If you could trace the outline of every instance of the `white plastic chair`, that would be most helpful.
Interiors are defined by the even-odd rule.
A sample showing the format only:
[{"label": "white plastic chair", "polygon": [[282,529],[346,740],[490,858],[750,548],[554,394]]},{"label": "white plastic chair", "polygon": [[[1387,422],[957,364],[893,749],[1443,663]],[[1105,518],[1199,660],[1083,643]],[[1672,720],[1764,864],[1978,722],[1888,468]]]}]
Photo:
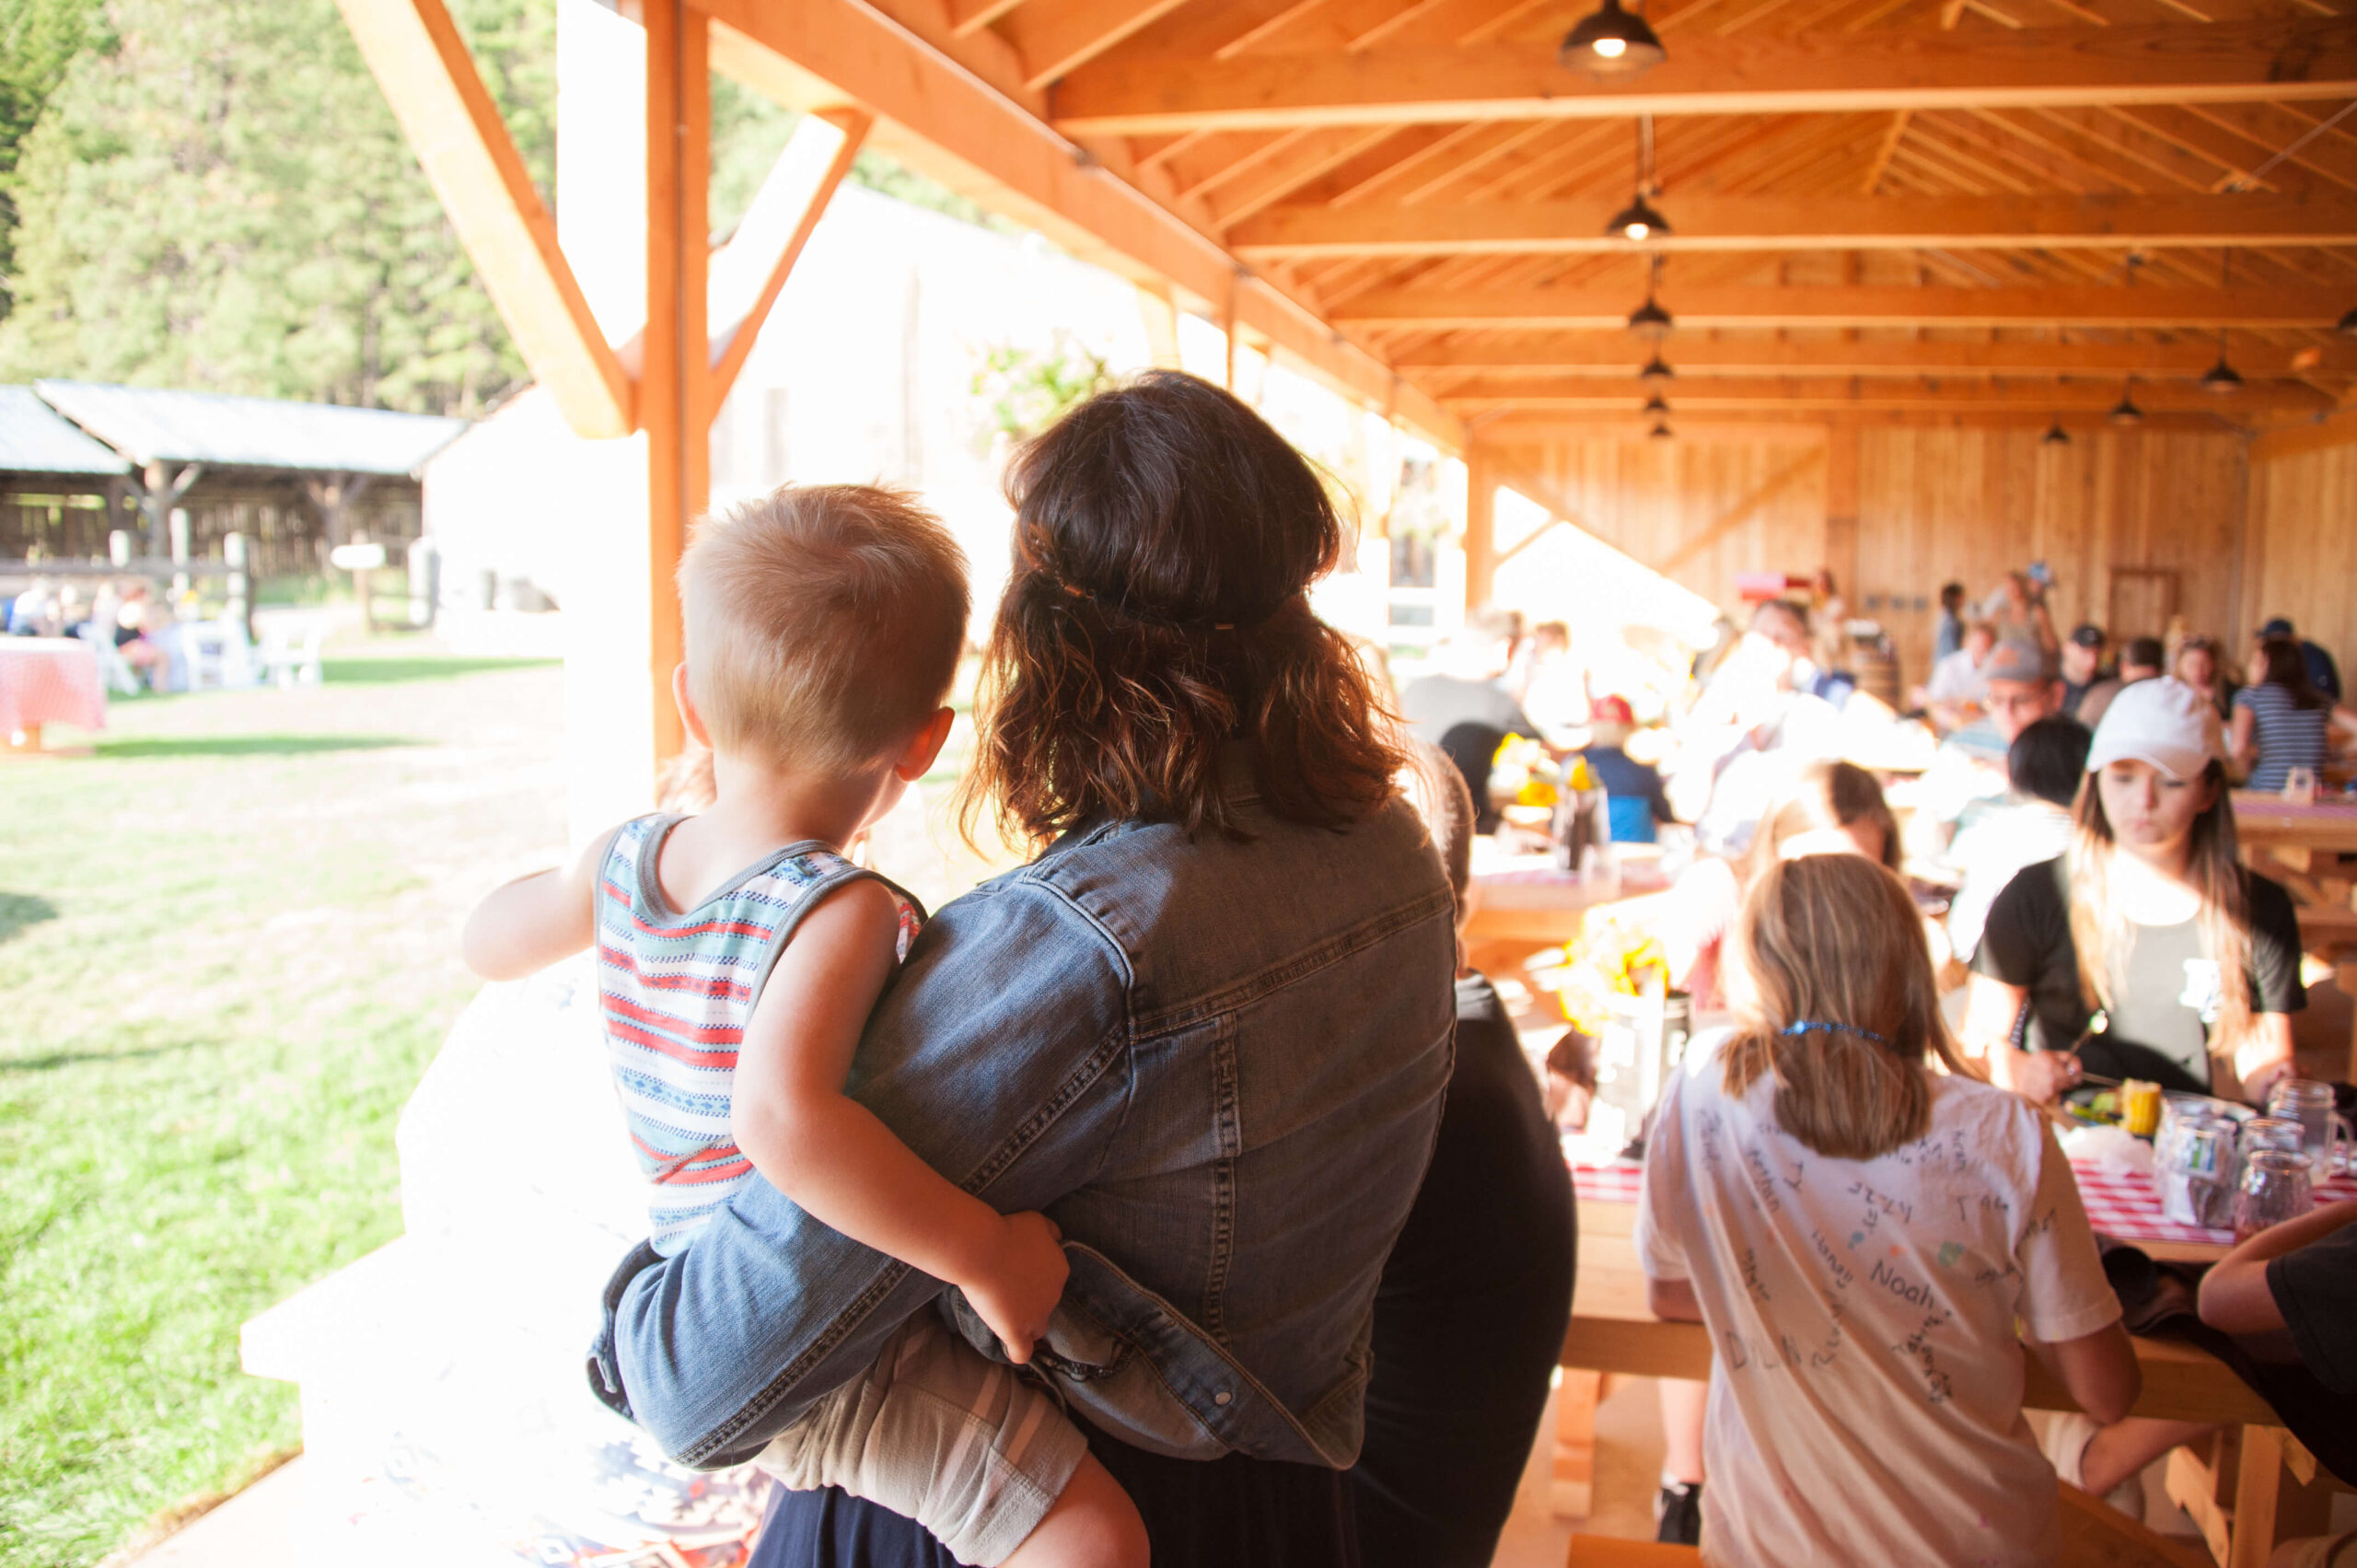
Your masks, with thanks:
[{"label": "white plastic chair", "polygon": [[282,689],[290,689],[298,684],[319,684],[322,679],[320,654],[327,629],[324,620],[315,618],[297,620],[272,620],[263,625],[261,661],[268,678]]},{"label": "white plastic chair", "polygon": [[92,648],[99,664],[103,682],[110,691],[122,695],[136,695],[142,689],[137,673],[121,653],[111,635],[112,628],[93,622],[85,623],[79,630],[79,634]]},{"label": "white plastic chair", "polygon": [[259,684],[264,676],[242,624],[235,619],[224,618],[215,621],[185,623],[182,628],[182,644],[189,664],[189,690],[238,689]]}]

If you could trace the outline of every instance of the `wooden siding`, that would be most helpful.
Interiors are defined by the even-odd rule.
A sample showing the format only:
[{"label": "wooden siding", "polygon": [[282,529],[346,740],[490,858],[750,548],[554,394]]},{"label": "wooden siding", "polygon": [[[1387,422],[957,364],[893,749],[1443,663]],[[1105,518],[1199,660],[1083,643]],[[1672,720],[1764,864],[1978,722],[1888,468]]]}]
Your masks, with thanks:
[{"label": "wooden siding", "polygon": [[[1828,437],[1782,433],[1769,438],[1659,442],[1603,437],[1498,450],[1503,479],[1526,474],[1538,502],[1563,509],[1574,523],[1736,614],[1738,572],[1835,570],[1852,613],[1880,620],[1897,639],[1904,680],[1926,675],[1940,584],[1959,579],[1979,598],[2006,572],[2043,559],[2056,575],[2050,603],[2061,632],[2084,618],[2108,622],[2115,570],[2154,567],[2175,574],[2178,609],[2192,630],[2242,636],[2238,608],[2247,465],[2240,433],[2170,430],[2079,432],[2068,446],[2046,447],[2035,427],[1868,427],[1834,437],[1856,440],[1856,528],[1827,528]],[[2337,576],[2305,585],[2316,601],[2345,601],[2332,615],[2287,598],[2282,612],[2357,633],[2357,606],[2346,605],[2357,523],[2347,523]],[[2344,456],[2318,454],[2285,462],[2340,461],[2341,494],[2357,482],[2357,447]],[[2160,633],[2161,624],[2120,627],[2123,634]],[[1502,590],[1514,580],[1511,559],[1501,571]]]},{"label": "wooden siding", "polygon": [[2357,445],[2342,445],[2281,457],[2258,457],[2252,464],[2249,558],[2238,638],[2275,614],[2289,616],[2302,633],[2331,650],[2346,674],[2357,656]]}]

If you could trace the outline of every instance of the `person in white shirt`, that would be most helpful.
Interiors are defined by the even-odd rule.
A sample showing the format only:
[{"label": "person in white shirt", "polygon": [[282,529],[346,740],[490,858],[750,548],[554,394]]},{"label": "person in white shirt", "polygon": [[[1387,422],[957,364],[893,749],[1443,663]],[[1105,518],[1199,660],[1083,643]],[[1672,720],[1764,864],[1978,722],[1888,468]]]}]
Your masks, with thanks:
[{"label": "person in white shirt", "polygon": [[2124,1416],[2142,1388],[2139,1369],[2067,1163],[2037,1109],[1965,1072],[1942,1022],[1922,930],[1904,883],[1861,855],[1812,855],[1771,865],[1751,890],[1737,933],[1737,1028],[1694,1043],[1655,1113],[1634,1239],[1657,1315],[1705,1323],[1713,1346],[1701,1546],[1706,1564],[1810,1562],[2049,1563],[2060,1550],[2056,1478],[2022,1414],[2027,1351],[2043,1360],[2080,1406],[2104,1422]]},{"label": "person in white shirt", "polygon": [[1925,691],[1925,702],[1936,727],[1944,734],[1968,724],[1987,703],[1986,666],[1996,643],[1995,629],[1987,621],[1976,621],[1966,628],[1962,647],[1937,663]]}]

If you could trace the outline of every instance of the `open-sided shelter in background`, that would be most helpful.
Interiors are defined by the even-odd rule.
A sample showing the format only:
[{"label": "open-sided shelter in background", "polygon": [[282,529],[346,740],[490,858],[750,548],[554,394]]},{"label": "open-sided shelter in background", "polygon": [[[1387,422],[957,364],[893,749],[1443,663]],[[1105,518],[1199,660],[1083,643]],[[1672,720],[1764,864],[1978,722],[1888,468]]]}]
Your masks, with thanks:
[{"label": "open-sided shelter in background", "polygon": [[[439,0],[341,0],[346,17],[536,373],[583,435],[644,437],[644,529],[633,535],[640,757],[678,743],[662,687],[679,636],[668,582],[685,524],[705,503],[708,424],[769,302],[856,147],[870,145],[1295,365],[1469,462],[1466,594],[1484,598],[1510,539],[1493,526],[1501,484],[1722,604],[1739,571],[1830,565],[1855,611],[1883,620],[1911,672],[1924,668],[1935,585],[2044,559],[2057,574],[2058,619],[2182,616],[2235,638],[2278,611],[2328,644],[2357,645],[2357,520],[2356,345],[2337,329],[2356,304],[2357,26],[2328,0],[1657,0],[1646,18],[1665,54],[1651,69],[1615,72],[1573,37],[1588,0],[619,0],[608,7],[644,36],[644,165],[602,173],[643,198],[644,310],[630,333],[601,327]],[[715,253],[704,221],[711,71],[807,113],[756,215]],[[1645,238],[1630,238],[1631,198],[1647,203]],[[1630,329],[1649,301],[1656,336]]]}]

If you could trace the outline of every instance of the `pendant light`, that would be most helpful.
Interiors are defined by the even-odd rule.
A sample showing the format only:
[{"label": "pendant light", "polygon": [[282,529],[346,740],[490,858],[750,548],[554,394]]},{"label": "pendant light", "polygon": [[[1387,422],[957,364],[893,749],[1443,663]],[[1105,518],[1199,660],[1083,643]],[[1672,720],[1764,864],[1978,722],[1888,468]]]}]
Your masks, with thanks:
[{"label": "pendant light", "polygon": [[1583,19],[1565,36],[1558,55],[1561,64],[1582,68],[1597,76],[1626,77],[1641,74],[1666,58],[1666,51],[1659,39],[1642,16],[1624,10],[1620,0],[1604,0],[1599,9]]},{"label": "pendant light", "polygon": [[[2219,331],[2219,355],[2217,363],[2200,378],[2200,385],[2212,394],[2228,395],[2241,391],[2245,380],[2229,364],[2226,352],[2226,329],[2222,326]],[[2222,296],[2230,288],[2231,250],[2223,250],[2222,255]]]},{"label": "pendant light", "polygon": [[1639,142],[1635,193],[1630,204],[1614,215],[1608,226],[1607,234],[1636,242],[1672,234],[1670,223],[1649,203],[1648,196],[1659,193],[1654,178],[1653,118],[1650,114],[1638,116]]},{"label": "pendant light", "polygon": [[1667,385],[1674,377],[1676,374],[1656,351],[1637,375],[1642,385],[1657,389]]},{"label": "pendant light", "polygon": [[1628,322],[1629,331],[1643,338],[1657,343],[1674,327],[1674,318],[1657,303],[1655,294],[1661,268],[1661,258],[1656,254],[1652,260],[1652,273],[1644,303],[1631,314]]},{"label": "pendant light", "polygon": [[1674,433],[1665,420],[1657,420],[1649,433],[1649,439],[1660,440],[1672,438]]},{"label": "pendant light", "polygon": [[1643,406],[1640,412],[1654,416],[1658,420],[1669,413],[1669,405],[1659,392],[1655,392]]},{"label": "pendant light", "polygon": [[2058,416],[2041,440],[2042,445],[2052,447],[2068,446],[2072,440],[2068,433],[2061,425]]},{"label": "pendant light", "polygon": [[2122,399],[2107,415],[2112,424],[2125,427],[2142,424],[2144,416],[2142,412],[2134,402],[2132,397],[2132,377],[2124,384]]},{"label": "pendant light", "polygon": [[2357,336],[2357,308],[2353,308],[2341,317],[2335,330],[2342,335]]}]

